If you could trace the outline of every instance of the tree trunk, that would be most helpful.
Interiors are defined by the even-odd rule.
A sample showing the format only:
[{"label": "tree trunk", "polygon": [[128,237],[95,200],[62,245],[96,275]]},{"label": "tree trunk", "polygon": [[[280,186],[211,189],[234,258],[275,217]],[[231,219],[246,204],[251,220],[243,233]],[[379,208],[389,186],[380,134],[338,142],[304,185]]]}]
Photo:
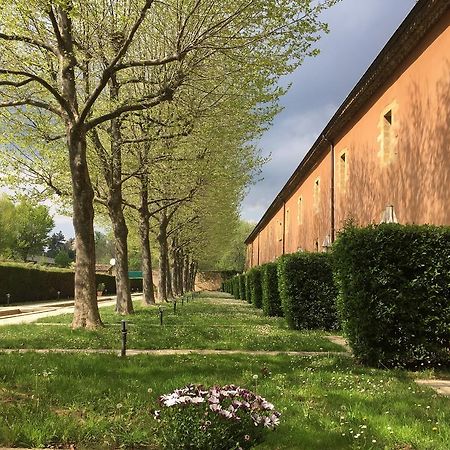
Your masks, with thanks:
[{"label": "tree trunk", "polygon": [[139,231],[141,244],[142,258],[143,289],[143,305],[155,305],[155,295],[153,285],[152,263],[149,236],[150,228],[149,223],[148,202],[147,198],[142,197],[141,207],[139,211],[140,215],[140,220]]},{"label": "tree trunk", "polygon": [[184,267],[183,280],[184,290],[185,292],[189,292],[190,291],[189,280],[189,272],[190,266],[189,255],[186,255],[185,258]]},{"label": "tree trunk", "polygon": [[159,221],[159,230],[157,238],[159,246],[160,262],[159,292],[160,300],[167,302],[168,300],[168,292],[167,287],[169,267],[168,266],[168,254],[167,233],[167,229],[168,221],[166,213],[164,211],[160,214]]},{"label": "tree trunk", "polygon": [[74,54],[71,17],[68,9],[55,4],[53,12],[56,18],[59,36],[57,51],[58,57],[58,80],[61,90],[62,96],[67,104],[66,134],[72,185],[73,209],[73,221],[76,251],[74,314],[72,324],[73,328],[86,328],[93,329],[102,326],[96,296],[95,261],[95,253],[93,219],[94,218],[93,199],[94,195],[89,175],[86,154],[87,145],[86,140],[86,133],[82,124],[77,123],[78,111],[77,93],[74,69],[77,63]]},{"label": "tree trunk", "polygon": [[94,195],[88,171],[86,156],[86,136],[80,129],[76,132],[70,130],[68,144],[73,193],[73,223],[75,234],[76,257],[74,314],[71,328],[86,328],[93,329],[102,326],[96,297],[95,252],[93,218],[94,218],[93,199]]},{"label": "tree trunk", "polygon": [[[167,297],[168,299],[172,299],[174,298],[173,287],[173,275],[172,277],[173,271],[173,262],[171,262],[169,257],[169,253],[167,250],[167,265],[166,263],[167,269]],[[167,246],[168,248],[168,243]]]},{"label": "tree trunk", "polygon": [[121,192],[114,189],[110,191],[110,197],[108,203],[108,211],[113,228],[114,238],[116,264],[115,265],[116,273],[115,277],[116,281],[116,312],[123,315],[134,313],[131,297],[130,287],[128,275],[128,251],[127,242],[128,230],[122,208]]}]

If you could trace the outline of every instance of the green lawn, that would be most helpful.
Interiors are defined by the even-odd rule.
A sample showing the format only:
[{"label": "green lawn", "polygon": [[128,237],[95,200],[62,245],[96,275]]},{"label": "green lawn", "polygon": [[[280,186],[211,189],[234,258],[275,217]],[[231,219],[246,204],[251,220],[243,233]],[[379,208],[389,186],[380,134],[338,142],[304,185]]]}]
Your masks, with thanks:
[{"label": "green lawn", "polygon": [[[244,302],[231,299],[226,295],[215,294],[214,298],[199,297],[183,305],[178,301],[176,315],[171,304],[164,305],[164,325],[160,327],[158,307],[143,307],[135,300],[136,313],[126,318],[128,322],[128,347],[138,349],[210,349],[251,350],[316,351],[343,351],[342,347],[332,343],[323,337],[324,333],[317,331],[299,333],[288,329],[284,319],[263,317],[261,311]],[[120,349],[121,341],[120,322],[122,318],[114,313],[113,306],[99,310],[106,327],[97,331],[70,330],[71,315],[56,316],[42,319],[38,323],[0,327],[0,348],[89,348]]]},{"label": "green lawn", "polygon": [[[232,355],[139,356],[120,358],[112,354],[14,353],[0,355],[0,446],[43,447],[76,444],[77,449],[110,449],[114,448],[157,449],[156,430],[157,425],[152,416],[158,396],[190,383],[201,383],[207,386],[232,383],[255,390],[272,402],[282,413],[280,428],[269,434],[259,449],[337,450],[342,449],[419,450],[448,450],[450,446],[450,399],[439,396],[430,389],[416,385],[413,378],[433,376],[432,372],[414,373],[373,369],[360,366],[350,357],[326,354],[319,356],[257,355],[240,354]],[[130,318],[129,345],[135,348],[198,348],[292,350],[337,350],[341,348],[327,342],[321,332],[296,332],[287,329],[283,319],[267,319],[250,305],[221,296],[210,298],[198,298],[179,308],[175,316],[168,304],[165,325],[160,327],[156,308],[137,308],[137,313]],[[111,310],[101,309],[106,328],[96,332],[70,331],[70,316],[54,317],[42,320],[52,325],[24,325],[0,328],[0,342],[2,347],[99,348],[120,348],[120,318]],[[450,378],[450,374],[445,372],[437,375]]]},{"label": "green lawn", "polygon": [[[208,385],[234,383],[254,389],[274,403],[282,413],[282,424],[257,448],[318,450],[333,449],[411,449],[448,450],[450,446],[450,400],[436,395],[429,389],[417,387],[409,373],[360,368],[349,358],[334,356],[304,357],[273,356],[249,358],[245,355],[140,356],[122,359],[112,355],[27,354],[0,354],[0,445],[39,446],[76,443],[79,448],[157,448],[152,410],[157,407],[156,396],[192,382]],[[257,386],[252,375],[258,375]]]}]

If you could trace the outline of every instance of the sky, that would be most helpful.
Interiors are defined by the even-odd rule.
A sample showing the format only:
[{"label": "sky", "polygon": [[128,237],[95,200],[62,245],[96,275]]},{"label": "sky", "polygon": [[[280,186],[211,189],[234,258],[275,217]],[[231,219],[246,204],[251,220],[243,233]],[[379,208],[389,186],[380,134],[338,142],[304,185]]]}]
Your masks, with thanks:
[{"label": "sky", "polygon": [[[275,118],[273,125],[260,140],[259,145],[263,156],[271,156],[271,160],[263,167],[262,172],[250,189],[242,204],[241,217],[249,221],[258,222],[277,194],[281,189],[340,105],[415,4],[415,0],[343,0],[323,14],[323,20],[329,24],[330,33],[317,42],[321,52],[317,57],[308,59],[292,74],[283,80],[283,84],[291,83],[292,87],[280,102],[285,109]],[[62,231],[67,238],[74,236],[71,217],[58,216],[55,212],[54,217],[55,225],[54,232]]]},{"label": "sky", "polygon": [[330,33],[324,36],[317,45],[320,50],[319,56],[308,59],[291,75],[283,81],[292,84],[290,91],[282,98],[281,105],[285,108],[276,118],[271,129],[266,132],[258,144],[264,157],[270,156],[271,160],[265,164],[260,175],[250,189],[242,205],[241,216],[245,220],[258,222],[336,111],[415,4],[416,0],[342,0],[338,4],[324,13],[322,19],[329,25]]}]

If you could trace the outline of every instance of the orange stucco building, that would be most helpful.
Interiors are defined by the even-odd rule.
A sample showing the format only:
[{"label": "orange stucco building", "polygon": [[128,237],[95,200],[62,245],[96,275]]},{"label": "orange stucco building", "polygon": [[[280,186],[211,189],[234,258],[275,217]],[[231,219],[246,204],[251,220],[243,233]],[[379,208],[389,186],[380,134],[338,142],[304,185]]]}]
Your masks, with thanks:
[{"label": "orange stucco building", "polygon": [[290,253],[298,250],[321,251],[334,240],[336,233],[349,218],[361,225],[380,222],[388,207],[392,206],[398,223],[450,225],[450,2],[446,0],[420,0],[340,107],[247,239],[247,268],[272,261],[284,253]]}]

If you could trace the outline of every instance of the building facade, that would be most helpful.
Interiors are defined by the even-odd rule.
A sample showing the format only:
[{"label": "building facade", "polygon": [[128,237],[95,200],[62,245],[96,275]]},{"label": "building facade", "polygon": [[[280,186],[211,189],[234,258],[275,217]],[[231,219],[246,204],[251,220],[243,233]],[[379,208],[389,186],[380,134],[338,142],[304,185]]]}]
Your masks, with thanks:
[{"label": "building facade", "polygon": [[446,0],[419,0],[415,6],[335,114],[247,239],[247,268],[274,260],[282,254],[300,250],[321,251],[333,242],[338,231],[350,219],[361,225],[380,222],[386,214],[394,214],[399,223],[450,225],[450,2]]}]

